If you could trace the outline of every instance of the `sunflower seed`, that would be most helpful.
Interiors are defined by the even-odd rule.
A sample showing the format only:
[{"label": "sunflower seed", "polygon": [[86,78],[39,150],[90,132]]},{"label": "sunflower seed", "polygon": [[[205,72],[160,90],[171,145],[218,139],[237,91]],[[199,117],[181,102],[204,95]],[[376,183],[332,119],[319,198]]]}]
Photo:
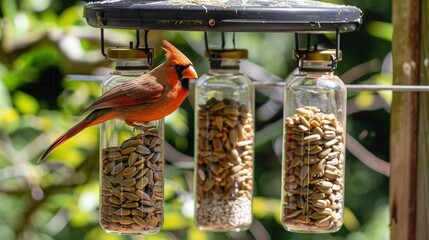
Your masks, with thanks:
[{"label": "sunflower seed", "polygon": [[[132,233],[139,232],[152,231],[160,228],[163,218],[163,180],[164,160],[161,152],[163,143],[160,138],[155,135],[159,134],[157,129],[151,129],[149,134],[139,134],[124,141],[120,146],[104,148],[102,151],[102,157],[103,161],[102,168],[101,184],[102,184],[100,215],[100,222],[104,228],[112,232]],[[149,223],[143,219],[150,219]],[[147,207],[142,208],[142,204]],[[150,190],[145,190],[149,187]]]},{"label": "sunflower seed", "polygon": [[344,130],[340,123],[336,118],[334,114],[325,114],[315,107],[311,106],[307,106],[296,109],[295,115],[285,117],[285,131],[284,142],[286,151],[283,160],[284,171],[283,184],[284,191],[282,213],[282,221],[284,225],[291,229],[303,229],[305,224],[310,229],[320,229],[324,231],[331,229],[335,229],[342,224],[343,199],[344,173]]},{"label": "sunflower seed", "polygon": [[[198,118],[197,127],[197,146],[196,157],[198,166],[195,172],[196,186],[196,191],[198,206],[196,214],[196,220],[199,225],[206,226],[215,227],[219,229],[231,229],[240,228],[245,225],[250,224],[252,214],[250,206],[246,204],[251,201],[253,189],[253,146],[254,142],[253,115],[248,108],[231,99],[218,100],[213,97],[204,104],[199,105],[197,114]],[[206,218],[208,214],[213,215],[214,208],[219,209],[225,209],[225,212],[221,214],[223,218]],[[226,209],[235,208],[244,204],[241,200],[245,201],[245,208],[234,212]]]}]

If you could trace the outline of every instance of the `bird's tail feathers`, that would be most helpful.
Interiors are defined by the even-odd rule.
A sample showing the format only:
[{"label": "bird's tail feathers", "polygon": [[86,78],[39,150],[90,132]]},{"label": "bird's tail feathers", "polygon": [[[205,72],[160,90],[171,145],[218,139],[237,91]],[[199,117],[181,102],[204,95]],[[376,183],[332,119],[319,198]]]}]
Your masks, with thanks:
[{"label": "bird's tail feathers", "polygon": [[111,119],[115,117],[113,112],[110,111],[110,109],[102,109],[94,111],[85,118],[80,122],[67,131],[52,143],[39,158],[38,163],[43,162],[48,155],[57,147],[61,144],[77,134],[86,128],[106,121]]}]

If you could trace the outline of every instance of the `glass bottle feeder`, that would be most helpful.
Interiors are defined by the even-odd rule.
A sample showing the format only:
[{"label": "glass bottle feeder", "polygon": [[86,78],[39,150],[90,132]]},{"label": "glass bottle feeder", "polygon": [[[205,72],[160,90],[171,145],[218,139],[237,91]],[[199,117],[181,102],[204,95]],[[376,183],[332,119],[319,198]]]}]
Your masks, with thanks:
[{"label": "glass bottle feeder", "polygon": [[[164,187],[164,124],[162,119],[145,123],[135,123],[137,126],[129,126],[119,120],[112,120],[102,124],[100,131],[100,147],[101,151],[100,172],[100,224],[106,232],[116,234],[156,233],[160,230],[163,223]],[[116,62],[115,70],[109,78],[102,82],[101,88],[103,93],[146,72],[149,67],[148,61],[153,53],[153,49],[127,48],[109,48],[106,57]]]},{"label": "glass bottle feeder", "polygon": [[281,219],[284,226],[287,230],[297,232],[335,232],[341,228],[343,221],[344,198],[345,148],[346,100],[347,95],[345,83],[333,73],[336,62],[340,58],[338,50],[296,50],[294,55],[298,62],[299,71],[287,79],[285,83],[284,116],[284,138],[282,163],[283,167],[282,182],[282,210]]},{"label": "glass bottle feeder", "polygon": [[211,69],[197,81],[195,98],[196,113],[195,118],[196,126],[195,137],[196,141],[195,148],[195,223],[201,230],[216,231],[237,231],[246,229],[250,226],[252,219],[253,173],[254,143],[254,88],[252,82],[244,75],[240,73],[239,64],[241,59],[247,58],[247,50],[215,50],[211,49],[209,52]]}]

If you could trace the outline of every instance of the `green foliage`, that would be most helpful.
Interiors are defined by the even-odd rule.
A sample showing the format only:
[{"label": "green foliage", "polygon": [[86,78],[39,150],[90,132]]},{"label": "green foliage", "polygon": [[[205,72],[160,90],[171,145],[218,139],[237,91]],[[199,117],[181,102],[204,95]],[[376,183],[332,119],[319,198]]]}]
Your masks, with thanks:
[{"label": "green foliage", "polygon": [[373,22],[368,23],[367,30],[369,34],[375,37],[380,37],[378,38],[384,39],[388,41],[392,41],[393,31],[393,26],[391,23],[387,23],[378,21],[371,21]]},{"label": "green foliage", "polygon": [[18,111],[22,114],[35,114],[39,109],[39,105],[36,99],[30,95],[20,91],[17,91],[14,95],[13,97],[14,101],[13,101]]},{"label": "green foliage", "polygon": [[[1,15],[0,24],[4,30],[0,34],[0,174],[0,235],[4,240],[15,239],[92,239],[252,239],[256,232],[228,233],[207,233],[196,229],[193,220],[193,203],[192,198],[193,170],[181,168],[174,164],[166,165],[165,206],[165,225],[159,234],[144,236],[131,236],[110,235],[104,232],[98,223],[98,129],[93,127],[84,131],[55,150],[45,164],[36,164],[37,157],[53,140],[82,118],[79,113],[99,95],[99,83],[69,81],[65,80],[67,74],[80,74],[109,73],[111,63],[104,60],[99,51],[99,31],[86,25],[82,17],[83,3],[79,1],[25,0],[0,1]],[[264,231],[272,239],[388,239],[388,179],[369,168],[351,154],[347,153],[346,197],[345,224],[339,232],[331,234],[299,234],[286,232],[280,224],[280,191],[281,171],[279,145],[281,141],[282,115],[281,105],[269,119],[257,121],[256,144],[254,217],[259,226],[251,231]],[[359,32],[343,34],[341,47],[344,55],[337,72],[341,76],[349,76],[347,80],[354,83],[383,84],[391,83],[391,73],[381,72],[380,65],[390,50],[392,27],[390,23],[390,1],[353,1],[329,0],[334,3],[356,5],[364,11],[364,24]],[[352,114],[348,117],[348,133],[359,141],[367,149],[382,159],[388,160],[389,118],[388,107],[391,100],[391,92],[370,93],[349,93],[350,110]],[[269,72],[284,78],[294,69],[295,63],[290,57],[294,44],[293,33],[237,33],[237,47],[249,49],[250,60],[262,66]],[[189,156],[193,156],[194,140],[194,129],[193,108],[187,101],[180,110],[166,118],[166,140],[177,150]],[[208,70],[208,64],[202,55],[203,35],[198,32],[151,31],[150,44],[155,46],[163,38],[170,40],[190,57],[200,75]],[[107,30],[115,39],[107,39],[108,44],[115,46],[119,43],[125,45],[134,38],[133,31]],[[257,109],[261,109],[271,97],[257,93]],[[210,33],[210,44],[214,46],[219,42],[219,33]],[[164,59],[159,49],[155,65]],[[369,68],[358,68],[369,61]],[[350,69],[364,69],[354,73]]]}]

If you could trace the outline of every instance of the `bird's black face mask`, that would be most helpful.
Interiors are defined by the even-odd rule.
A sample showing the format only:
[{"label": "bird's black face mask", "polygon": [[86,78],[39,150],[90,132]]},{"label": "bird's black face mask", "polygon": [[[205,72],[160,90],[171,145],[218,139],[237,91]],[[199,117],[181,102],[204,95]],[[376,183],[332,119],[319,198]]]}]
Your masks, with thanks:
[{"label": "bird's black face mask", "polygon": [[189,90],[189,78],[184,78],[180,80],[181,87],[187,90]]}]

